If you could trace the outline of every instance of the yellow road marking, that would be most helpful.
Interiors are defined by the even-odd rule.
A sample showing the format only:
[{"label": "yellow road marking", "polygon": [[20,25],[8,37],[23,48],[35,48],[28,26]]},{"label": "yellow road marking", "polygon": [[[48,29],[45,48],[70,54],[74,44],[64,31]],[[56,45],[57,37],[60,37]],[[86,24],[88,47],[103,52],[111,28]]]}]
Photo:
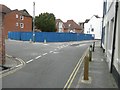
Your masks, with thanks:
[{"label": "yellow road marking", "polygon": [[79,69],[82,63],[85,56],[88,51],[88,48],[84,53],[82,57],[81,57],[73,71],[70,76],[66,84],[65,85],[63,90],[67,90],[66,89],[68,90],[70,87]]}]

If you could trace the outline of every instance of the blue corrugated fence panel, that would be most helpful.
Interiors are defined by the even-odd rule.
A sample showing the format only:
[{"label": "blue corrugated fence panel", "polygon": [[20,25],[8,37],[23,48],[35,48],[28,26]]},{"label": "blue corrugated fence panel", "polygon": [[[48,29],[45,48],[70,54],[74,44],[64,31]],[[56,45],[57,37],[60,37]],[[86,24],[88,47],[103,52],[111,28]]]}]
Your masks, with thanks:
[{"label": "blue corrugated fence panel", "polygon": [[[88,40],[92,40],[95,38],[90,34],[86,34],[72,33],[60,33],[56,32],[58,33],[54,32],[35,32],[35,42],[44,42],[45,39],[47,42],[62,42],[75,41]],[[12,39],[17,40],[29,41],[31,39],[32,41],[33,37],[33,33],[31,32],[8,32],[8,38]]]},{"label": "blue corrugated fence panel", "polygon": [[31,39],[32,40],[33,39],[32,36],[32,32],[21,32],[21,40],[25,41],[29,41]]}]

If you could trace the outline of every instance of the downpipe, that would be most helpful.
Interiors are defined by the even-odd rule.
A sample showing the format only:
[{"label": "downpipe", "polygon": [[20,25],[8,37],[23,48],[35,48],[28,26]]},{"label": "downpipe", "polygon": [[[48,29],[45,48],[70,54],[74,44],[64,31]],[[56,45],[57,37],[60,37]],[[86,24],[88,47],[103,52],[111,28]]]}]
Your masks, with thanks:
[{"label": "downpipe", "polygon": [[116,38],[116,34],[117,22],[118,10],[119,5],[118,4],[118,0],[116,1],[115,12],[115,18],[114,29],[113,42],[112,51],[111,64],[110,73],[112,73],[113,66],[114,58],[115,48]]}]

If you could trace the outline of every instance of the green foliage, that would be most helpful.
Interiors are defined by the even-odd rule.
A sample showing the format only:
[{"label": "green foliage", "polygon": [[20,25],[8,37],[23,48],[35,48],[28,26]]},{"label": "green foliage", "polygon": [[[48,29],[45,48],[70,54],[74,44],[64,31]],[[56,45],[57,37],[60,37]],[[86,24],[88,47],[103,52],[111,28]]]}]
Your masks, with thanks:
[{"label": "green foliage", "polygon": [[35,24],[36,28],[41,30],[43,32],[55,32],[56,31],[55,26],[56,25],[55,22],[55,18],[54,14],[50,13],[41,13],[40,15],[35,17]]}]

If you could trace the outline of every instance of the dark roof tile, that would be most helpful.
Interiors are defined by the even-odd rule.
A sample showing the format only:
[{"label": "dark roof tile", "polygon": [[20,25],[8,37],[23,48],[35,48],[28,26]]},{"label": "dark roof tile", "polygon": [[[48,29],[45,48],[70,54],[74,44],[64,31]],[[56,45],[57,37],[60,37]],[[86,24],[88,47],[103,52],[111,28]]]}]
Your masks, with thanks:
[{"label": "dark roof tile", "polygon": [[72,20],[67,20],[66,24],[65,22],[64,25],[67,30],[68,28],[71,29],[76,29],[81,30],[81,28],[77,23]]},{"label": "dark roof tile", "polygon": [[5,14],[9,13],[10,11],[11,13],[11,9],[6,6],[2,4],[0,4],[0,12],[4,13]]}]

